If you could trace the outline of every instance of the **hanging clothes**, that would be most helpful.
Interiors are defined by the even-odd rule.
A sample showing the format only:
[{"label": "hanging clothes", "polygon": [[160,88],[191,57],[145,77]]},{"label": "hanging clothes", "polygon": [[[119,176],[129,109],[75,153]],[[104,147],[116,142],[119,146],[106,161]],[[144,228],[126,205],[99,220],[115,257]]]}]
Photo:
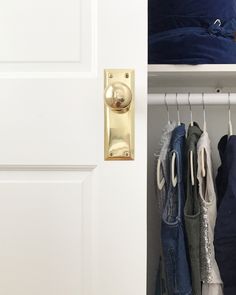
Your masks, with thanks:
[{"label": "hanging clothes", "polygon": [[227,161],[225,160],[226,156],[226,148],[228,140],[228,135],[224,135],[220,140],[218,144],[218,149],[221,161],[221,164],[218,170],[217,174],[216,179],[217,199],[217,208],[219,209],[220,206],[225,194],[226,188],[227,190],[228,177],[229,171],[227,168]]},{"label": "hanging clothes", "polygon": [[[165,125],[162,131],[162,133],[159,146],[159,149],[155,154],[157,162],[159,159],[161,168],[160,170],[161,174],[160,177],[164,179],[165,183],[162,189],[161,190],[156,187],[156,191],[157,197],[158,200],[161,213],[162,213],[163,207],[166,201],[168,186],[169,188],[169,173],[170,175],[169,166],[168,155],[170,147],[170,143],[172,135],[173,130],[175,129],[177,125],[176,122],[170,122]],[[157,183],[155,180],[155,184],[157,187]]]},{"label": "hanging clothes", "polygon": [[[160,161],[160,168],[161,166],[160,173],[161,173],[160,177],[164,179],[165,182],[163,188],[160,190],[157,186],[157,182],[155,177],[156,192],[159,205],[160,213],[159,211],[161,217],[163,212],[163,207],[166,202],[167,193],[169,185],[169,167],[168,156],[170,143],[172,132],[176,126],[176,122],[171,122],[166,124],[162,131],[162,137],[161,135],[159,150],[155,153],[156,159]],[[159,244],[161,250],[161,254],[159,258],[159,267],[157,272],[156,287],[156,295],[167,295],[166,279],[165,272],[165,267],[163,259],[163,253],[161,243],[161,238]],[[155,174],[157,178],[157,170]]]},{"label": "hanging clothes", "polygon": [[172,133],[172,136],[170,144],[170,148],[169,159],[171,159],[174,152],[176,155],[177,185],[174,187],[171,181],[168,191],[166,203],[163,208],[161,231],[162,244],[167,280],[168,295],[188,295],[192,294],[190,275],[190,271],[187,258],[188,254],[187,253],[185,242],[184,218],[183,213],[185,197],[183,177],[184,167],[185,139],[185,125],[183,124],[176,127]]},{"label": "hanging clothes", "polygon": [[[202,286],[202,295],[222,295],[222,282],[219,270],[215,258],[215,252],[213,243],[214,239],[214,231],[217,212],[216,205],[216,196],[212,174],[212,168],[211,153],[210,140],[207,132],[205,130],[201,136],[199,140],[197,145],[198,161],[198,165],[197,176],[199,184],[200,210],[201,210],[200,233],[200,244],[201,242],[200,255],[201,277],[203,283]],[[205,178],[202,174],[203,164],[206,172]],[[202,162],[202,156],[202,151],[204,151],[204,162]]]},{"label": "hanging clothes", "polygon": [[[197,175],[197,144],[202,132],[197,123],[193,122],[193,126],[189,125],[186,146],[187,166],[186,193],[186,201],[184,210],[184,214],[186,230],[190,261],[191,269],[192,286],[193,290],[193,295],[201,295],[201,287],[200,264],[200,210],[198,186]],[[191,170],[191,164],[189,158],[191,151],[193,156],[193,165],[194,185],[192,185]]]},{"label": "hanging clothes", "polygon": [[234,135],[229,137],[226,135],[219,141],[218,147],[222,163],[218,171],[218,174],[216,180],[217,188],[219,196],[219,206],[215,230],[215,247],[216,257],[224,285],[224,295],[236,295],[236,219],[236,188],[235,184],[236,174],[236,136]]}]

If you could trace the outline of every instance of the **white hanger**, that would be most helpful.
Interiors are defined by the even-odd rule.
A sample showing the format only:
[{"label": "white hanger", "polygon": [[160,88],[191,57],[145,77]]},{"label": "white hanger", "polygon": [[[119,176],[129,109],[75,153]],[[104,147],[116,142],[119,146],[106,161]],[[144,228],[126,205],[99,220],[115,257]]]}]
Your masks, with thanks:
[{"label": "white hanger", "polygon": [[204,122],[203,127],[204,132],[208,131],[207,130],[206,125],[206,112],[204,98],[204,93],[202,93],[202,98],[203,112],[203,118]]},{"label": "white hanger", "polygon": [[180,113],[179,109],[178,98],[177,99],[178,94],[176,92],[176,100],[177,112],[178,126],[182,125],[181,124],[180,119]]},{"label": "white hanger", "polygon": [[[190,165],[190,169],[191,181],[193,187],[195,185],[194,176],[194,171],[193,156],[193,152],[191,149],[189,156]],[[190,111],[190,126],[191,126],[195,125],[193,123],[193,118],[191,105],[190,100],[190,92],[188,95],[188,100]]]},{"label": "white hanger", "polygon": [[194,125],[193,122],[193,118],[192,109],[190,101],[190,93],[188,93],[188,100],[190,111],[190,125],[193,126]]},{"label": "white hanger", "polygon": [[175,175],[175,170],[176,158],[176,154],[174,151],[172,155],[171,168],[171,176],[172,186],[175,187],[176,187],[177,183],[177,175]]},{"label": "white hanger", "polygon": [[159,158],[158,157],[157,164],[157,186],[159,190],[162,190],[164,186],[165,182],[164,176],[160,181],[160,174],[161,166],[161,162]]},{"label": "white hanger", "polygon": [[[164,176],[161,180],[160,178],[161,172],[161,163],[160,158],[158,158],[157,163],[157,186],[159,190],[162,190],[164,186],[165,182]],[[167,94],[165,94],[164,99],[165,104],[167,112],[168,125],[169,123],[170,125],[170,117],[169,110],[166,98]]]},{"label": "white hanger", "polygon": [[[177,153],[173,152],[171,162],[171,176],[172,186],[175,187],[176,187],[177,183],[177,175],[175,175],[176,158],[176,154]],[[178,122],[178,126],[180,126],[181,125],[180,118],[179,106],[178,101],[178,99],[177,95],[178,95],[176,92],[176,102],[177,110]]]},{"label": "white hanger", "polygon": [[167,97],[166,99],[167,95],[165,92],[164,101],[166,107],[167,115],[168,124],[170,124],[171,123],[170,118],[169,108],[167,102]]},{"label": "white hanger", "polygon": [[[202,177],[205,177],[206,176],[205,163],[205,148],[202,148],[201,152],[200,150],[201,162],[201,169]],[[204,121],[203,128],[204,132],[206,132],[206,115],[205,108],[204,97],[204,93],[202,93],[202,97],[203,111],[203,117]]]},{"label": "white hanger", "polygon": [[228,138],[233,135],[233,130],[231,118],[231,110],[230,97],[230,93],[228,93]]},{"label": "white hanger", "polygon": [[191,179],[191,183],[193,187],[195,185],[194,176],[194,171],[193,156],[193,151],[190,151],[190,167]]}]

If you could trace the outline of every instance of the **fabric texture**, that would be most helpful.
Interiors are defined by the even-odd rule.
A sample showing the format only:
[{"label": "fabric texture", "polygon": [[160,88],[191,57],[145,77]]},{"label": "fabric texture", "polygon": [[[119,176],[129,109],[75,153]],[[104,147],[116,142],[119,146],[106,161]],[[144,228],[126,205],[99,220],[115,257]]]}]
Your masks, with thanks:
[{"label": "fabric texture", "polygon": [[167,287],[165,271],[163,259],[163,255],[162,252],[159,258],[159,265],[157,273],[156,284],[155,295],[170,295],[167,292]]},{"label": "fabric texture", "polygon": [[[210,144],[210,140],[207,132],[205,130],[201,136],[197,144],[198,162],[197,176],[199,184],[200,210],[201,210],[200,233],[200,241],[201,245],[200,252],[201,279],[203,283],[202,288],[202,295],[216,294],[223,295],[222,286],[222,282],[219,270],[217,263],[215,259],[215,253],[213,241],[214,241],[214,232],[217,213],[216,202],[216,196],[212,173],[211,149]],[[204,177],[202,174],[202,170],[204,164],[206,174]],[[204,152],[204,161],[202,164],[202,152]]]},{"label": "fabric texture", "polygon": [[[160,179],[164,178],[165,180],[165,184],[162,190],[157,189],[157,182],[156,180],[157,172],[155,172],[155,183],[157,198],[158,200],[161,213],[162,215],[162,210],[164,203],[165,205],[166,198],[166,194],[168,189],[169,181],[169,166],[168,155],[172,133],[172,132],[175,128],[177,125],[175,121],[168,123],[163,128],[161,137],[158,150],[156,151],[154,155],[156,159],[156,164],[159,159],[160,160],[161,166],[160,173],[161,171]],[[156,170],[157,168],[157,164],[156,166]]]},{"label": "fabric texture", "polygon": [[218,167],[218,172],[216,176],[216,181],[217,197],[217,208],[219,208],[222,201],[227,188],[228,177],[229,171],[227,168],[227,161],[225,161],[225,153],[228,140],[228,135],[224,135],[220,140],[218,144],[218,149],[221,161],[221,164],[219,168]]},{"label": "fabric texture", "polygon": [[190,271],[187,259],[188,255],[186,247],[186,240],[184,228],[183,211],[185,198],[183,178],[184,164],[185,140],[185,128],[184,124],[182,124],[173,130],[170,144],[169,161],[172,157],[174,152],[176,155],[177,185],[174,187],[171,182],[168,190],[167,199],[163,210],[161,230],[162,246],[166,270],[168,294],[173,295],[188,295],[192,294]]},{"label": "fabric texture", "polygon": [[[162,131],[162,135],[160,141],[159,147],[156,153],[154,154],[156,159],[156,165],[159,158],[161,165],[160,173],[161,172],[160,177],[165,179],[165,183],[161,191],[158,189],[156,180],[157,172],[155,172],[155,179],[156,193],[159,205],[160,210],[159,215],[162,216],[163,206],[166,201],[169,184],[169,165],[168,156],[169,148],[172,132],[176,126],[176,122],[171,122],[166,124]],[[156,295],[167,295],[166,280],[165,271],[165,267],[163,259],[163,253],[161,245],[161,238],[159,242],[161,253],[159,260],[159,267],[157,272],[156,285]],[[156,167],[157,169],[157,164]]]},{"label": "fabric texture", "polygon": [[[202,132],[197,123],[194,122],[193,126],[189,125],[186,144],[187,168],[187,173],[186,182],[187,180],[186,201],[184,211],[185,224],[188,244],[190,261],[193,295],[201,295],[201,286],[200,263],[200,207],[198,191],[197,168],[197,144]],[[194,185],[192,185],[190,157],[191,151],[193,156],[193,165]]]},{"label": "fabric texture", "polygon": [[236,136],[234,135],[228,138],[226,134],[220,141],[218,145],[220,155],[222,163],[218,171],[218,174],[216,179],[217,189],[219,197],[218,206],[219,204],[215,230],[215,242],[214,240],[215,248],[216,258],[224,285],[224,295],[232,295],[236,294],[236,251],[235,253],[236,245],[236,224],[235,220],[236,212]]},{"label": "fabric texture", "polygon": [[173,0],[149,0],[149,64],[205,64],[236,63],[236,44],[234,40],[236,29],[236,4],[235,0],[201,0],[197,1],[193,0],[184,0],[180,2]]}]

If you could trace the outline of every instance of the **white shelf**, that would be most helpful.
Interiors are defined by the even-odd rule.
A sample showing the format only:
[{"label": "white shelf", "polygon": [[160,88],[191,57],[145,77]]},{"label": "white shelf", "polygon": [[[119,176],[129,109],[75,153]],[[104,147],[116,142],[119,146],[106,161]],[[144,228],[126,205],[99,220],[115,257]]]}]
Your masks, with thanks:
[{"label": "white shelf", "polygon": [[194,66],[188,65],[148,65],[148,75],[149,93],[162,93],[169,92],[167,93],[179,92],[183,93],[188,92],[205,92],[209,93],[218,92],[236,92],[236,64],[222,64],[218,65],[198,65]]}]

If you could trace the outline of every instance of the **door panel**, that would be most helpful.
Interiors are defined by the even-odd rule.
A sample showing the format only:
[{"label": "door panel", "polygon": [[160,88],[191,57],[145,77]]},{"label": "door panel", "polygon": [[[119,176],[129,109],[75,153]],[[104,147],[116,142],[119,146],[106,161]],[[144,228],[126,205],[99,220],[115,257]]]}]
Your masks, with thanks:
[{"label": "door panel", "polygon": [[[0,60],[4,61],[19,62],[54,62],[58,61],[65,62],[80,62],[80,23],[79,19],[80,9],[80,1],[70,0],[49,0],[34,1],[26,0],[21,1],[11,0],[0,5],[1,11],[1,19],[3,26],[1,26],[0,38],[6,41],[0,49]],[[14,49],[17,43],[17,50]]]},{"label": "door panel", "polygon": [[[42,294],[47,295],[128,295],[133,294],[142,295],[146,294],[146,109],[146,90],[147,60],[146,56],[147,26],[146,13],[147,1],[81,0],[16,1],[11,0],[6,3],[0,3],[1,24],[0,35],[1,44],[0,57],[0,206],[0,293],[10,295]],[[104,123],[103,72],[105,68],[131,68],[135,70],[135,161],[104,161]]]},{"label": "door panel", "polygon": [[[54,77],[77,76],[81,72],[89,72],[96,71],[97,49],[96,45],[97,41],[97,16],[96,1],[92,0],[46,0],[38,1],[24,0],[20,1],[14,0],[0,2],[0,40],[2,40],[0,51],[1,73],[2,71],[5,77],[6,71],[12,73],[15,77],[17,71],[20,77],[25,77],[26,73],[30,72],[29,77],[45,77],[45,72],[50,72],[49,77]],[[40,75],[42,71],[44,74]]]},{"label": "door panel", "polygon": [[58,166],[12,166],[3,168],[0,174],[0,241],[0,274],[0,294],[43,294],[47,295],[54,294],[73,294],[90,294],[90,283],[85,275],[92,272],[91,259],[91,251],[92,195],[92,175],[94,167]]}]

